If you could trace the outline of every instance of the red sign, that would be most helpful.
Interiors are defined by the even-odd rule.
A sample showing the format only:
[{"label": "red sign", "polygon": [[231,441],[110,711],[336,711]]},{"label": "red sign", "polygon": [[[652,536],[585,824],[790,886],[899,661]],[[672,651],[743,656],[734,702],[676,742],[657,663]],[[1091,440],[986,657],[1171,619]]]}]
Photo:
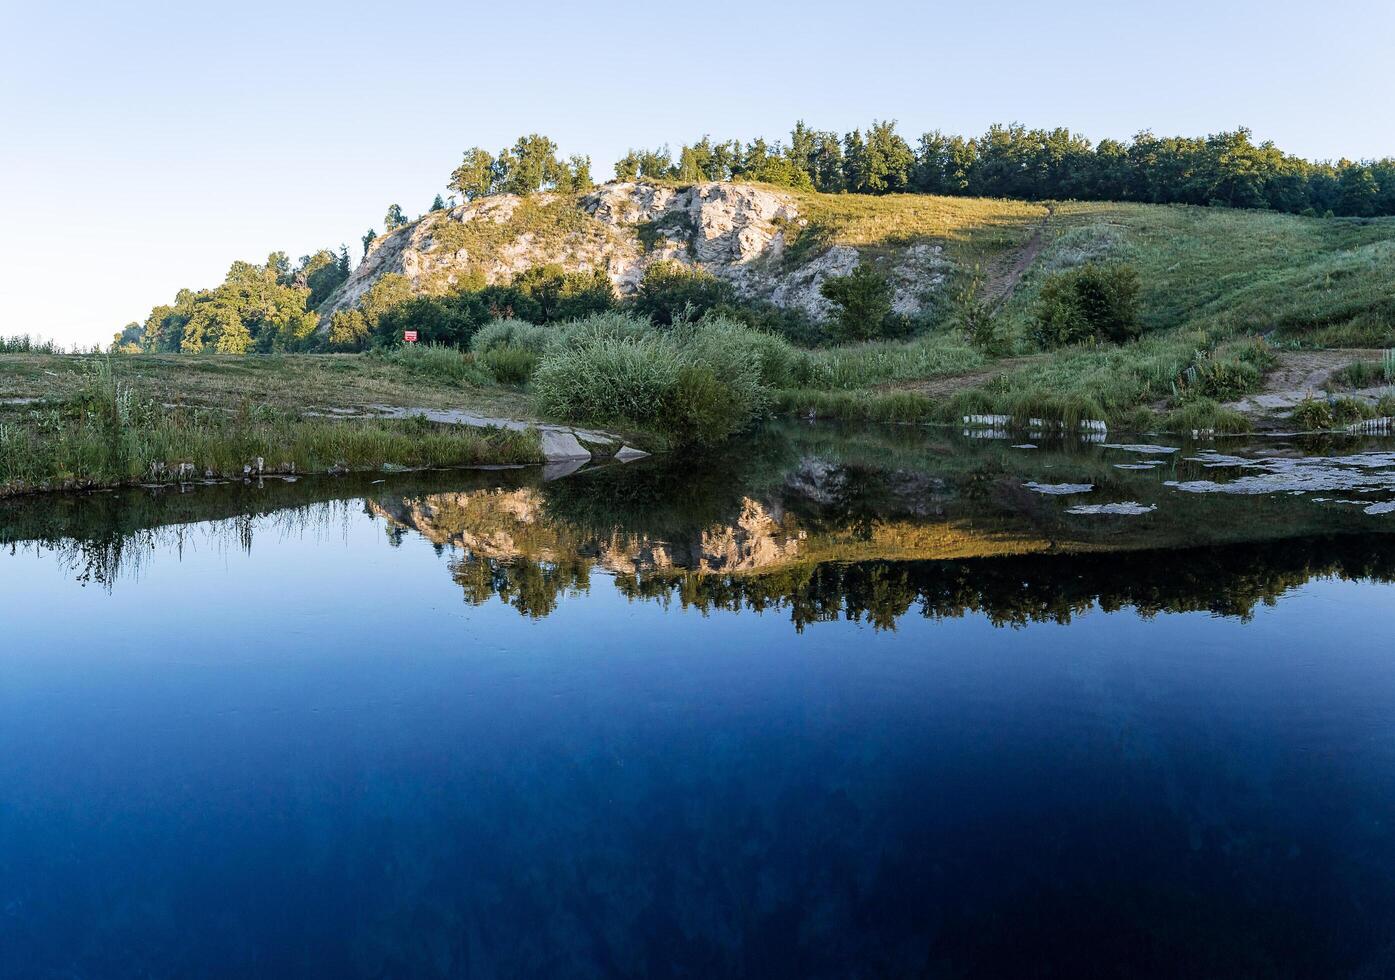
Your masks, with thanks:
[{"label": "red sign", "polygon": [[404,343],[416,343],[418,340],[418,331],[414,330],[405,330],[403,334]]}]

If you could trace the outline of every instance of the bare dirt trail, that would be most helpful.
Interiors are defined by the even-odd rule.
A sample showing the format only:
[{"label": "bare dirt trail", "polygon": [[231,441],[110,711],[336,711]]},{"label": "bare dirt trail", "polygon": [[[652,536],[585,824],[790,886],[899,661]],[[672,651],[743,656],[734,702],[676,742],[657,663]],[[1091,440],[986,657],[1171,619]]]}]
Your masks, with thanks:
[{"label": "bare dirt trail", "polygon": [[1022,247],[991,267],[984,288],[984,297],[992,312],[996,313],[1011,296],[1022,279],[1047,245],[1047,227],[1055,212],[1055,204],[1047,204],[1045,214],[1028,240]]},{"label": "bare dirt trail", "polygon": [[[991,312],[996,314],[1007,301],[1046,246],[1048,225],[1055,212],[1054,204],[1047,204],[1045,214],[1027,241],[1017,250],[1007,255],[990,267],[983,294]],[[1050,355],[1040,354],[1001,359],[973,371],[930,379],[886,384],[877,389],[884,391],[908,391],[932,397],[942,397],[964,389],[976,387],[1005,372],[1046,359]]]},{"label": "bare dirt trail", "polygon": [[[1263,389],[1257,393],[1227,404],[1226,407],[1251,415],[1263,415],[1290,409],[1310,397],[1322,397],[1335,372],[1355,362],[1381,363],[1385,351],[1377,349],[1333,349],[1327,350],[1279,352],[1277,367],[1266,376]],[[1387,390],[1387,385],[1344,392],[1342,393],[1374,401]]]},{"label": "bare dirt trail", "polygon": [[892,383],[881,386],[876,390],[911,392],[931,397],[940,397],[950,395],[962,390],[980,386],[998,375],[1049,358],[1048,353],[1000,359],[973,371],[927,379]]}]

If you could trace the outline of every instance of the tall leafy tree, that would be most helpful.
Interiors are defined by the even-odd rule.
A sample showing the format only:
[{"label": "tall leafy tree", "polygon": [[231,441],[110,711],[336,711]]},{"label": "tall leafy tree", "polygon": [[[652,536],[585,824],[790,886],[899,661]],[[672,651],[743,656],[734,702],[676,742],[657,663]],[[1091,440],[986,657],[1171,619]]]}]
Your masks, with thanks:
[{"label": "tall leafy tree", "polygon": [[472,147],[465,152],[463,161],[452,173],[446,187],[456,192],[467,202],[489,194],[494,190],[496,167],[494,157],[486,151],[478,147]]}]

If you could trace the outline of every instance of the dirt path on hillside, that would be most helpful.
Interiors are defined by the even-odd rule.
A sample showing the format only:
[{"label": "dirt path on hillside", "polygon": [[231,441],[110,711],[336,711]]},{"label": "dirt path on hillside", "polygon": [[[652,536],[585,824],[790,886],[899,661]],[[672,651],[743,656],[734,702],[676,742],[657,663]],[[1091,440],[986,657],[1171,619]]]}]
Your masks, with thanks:
[{"label": "dirt path on hillside", "polygon": [[991,312],[996,313],[1010,297],[1028,270],[1037,259],[1047,244],[1047,226],[1054,214],[1055,208],[1053,204],[1047,204],[1045,214],[1028,240],[1019,250],[1004,257],[1002,261],[990,266],[984,288],[984,299],[989,304]]},{"label": "dirt path on hillside", "polygon": [[[1229,404],[1225,406],[1250,415],[1263,415],[1290,409],[1309,397],[1321,396],[1336,371],[1357,361],[1381,363],[1385,351],[1377,349],[1336,349],[1330,350],[1279,352],[1278,366],[1267,375],[1261,391]],[[1375,400],[1388,389],[1386,385],[1343,392],[1354,397]]]},{"label": "dirt path on hillside", "polygon": [[1050,358],[1050,353],[1015,357],[1005,358],[971,371],[928,379],[889,383],[878,387],[877,391],[897,391],[912,392],[930,397],[940,397],[953,394],[961,390],[980,386],[996,376]]}]

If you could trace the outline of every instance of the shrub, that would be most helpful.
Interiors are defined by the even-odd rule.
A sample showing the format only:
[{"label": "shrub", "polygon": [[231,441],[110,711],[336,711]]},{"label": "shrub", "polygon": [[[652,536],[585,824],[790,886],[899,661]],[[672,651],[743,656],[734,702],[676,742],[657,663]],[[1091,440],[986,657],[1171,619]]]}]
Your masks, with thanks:
[{"label": "shrub", "polygon": [[630,304],[634,310],[662,326],[698,319],[719,306],[732,305],[737,302],[736,292],[731,284],[697,268],[689,268],[673,261],[661,261],[648,266],[640,282],[637,292]]},{"label": "shrub", "polygon": [[1344,426],[1353,424],[1375,416],[1375,411],[1371,406],[1360,400],[1349,397],[1342,397],[1334,400],[1331,404],[1333,423],[1338,426]]},{"label": "shrub", "polygon": [[706,315],[707,319],[721,318],[735,321],[767,334],[777,335],[802,346],[811,347],[827,339],[827,331],[800,307],[782,308],[768,302],[747,300],[737,303],[723,303],[712,308]]},{"label": "shrub", "polygon": [[521,347],[504,346],[491,348],[482,355],[481,361],[499,383],[520,386],[527,382],[538,364],[539,355],[536,351]]},{"label": "shrub", "polygon": [[1032,335],[1038,346],[1048,349],[1091,340],[1122,343],[1139,337],[1138,296],[1140,288],[1136,271],[1129,265],[1088,263],[1082,266],[1050,276],[1041,287]]},{"label": "shrub", "polygon": [[590,330],[579,330],[564,343],[549,347],[533,375],[533,389],[541,412],[591,424],[632,424],[655,429],[679,445],[709,446],[719,442],[766,413],[770,391],[761,381],[759,364],[739,345],[718,343],[715,332],[704,336],[702,328],[672,333],[609,334],[595,324]]},{"label": "shrub", "polygon": [[696,356],[710,360],[737,359],[755,364],[761,383],[772,388],[788,387],[793,384],[799,355],[785,339],[750,328],[725,317],[705,319],[692,334]]},{"label": "shrub", "polygon": [[479,328],[470,340],[470,349],[479,355],[498,348],[522,348],[539,355],[556,334],[553,329],[511,318],[494,320]]},{"label": "shrub", "polygon": [[1335,420],[1332,408],[1325,402],[1310,398],[1306,398],[1290,413],[1290,421],[1303,431],[1315,431],[1332,429]]},{"label": "shrub", "polygon": [[977,271],[953,294],[951,309],[951,324],[971,346],[982,353],[992,356],[1003,353],[1005,345],[991,303],[983,297],[983,280]]},{"label": "shrub", "polygon": [[870,340],[893,335],[898,332],[899,325],[893,314],[894,289],[887,277],[869,265],[860,264],[849,275],[828,277],[820,287],[821,295],[837,308],[833,331],[839,339],[847,341]]},{"label": "shrub", "polygon": [[562,324],[552,328],[552,345],[569,345],[591,338],[603,337],[616,339],[629,337],[636,338],[652,335],[657,332],[653,324],[646,319],[632,314],[615,311],[596,314],[566,324]]}]

